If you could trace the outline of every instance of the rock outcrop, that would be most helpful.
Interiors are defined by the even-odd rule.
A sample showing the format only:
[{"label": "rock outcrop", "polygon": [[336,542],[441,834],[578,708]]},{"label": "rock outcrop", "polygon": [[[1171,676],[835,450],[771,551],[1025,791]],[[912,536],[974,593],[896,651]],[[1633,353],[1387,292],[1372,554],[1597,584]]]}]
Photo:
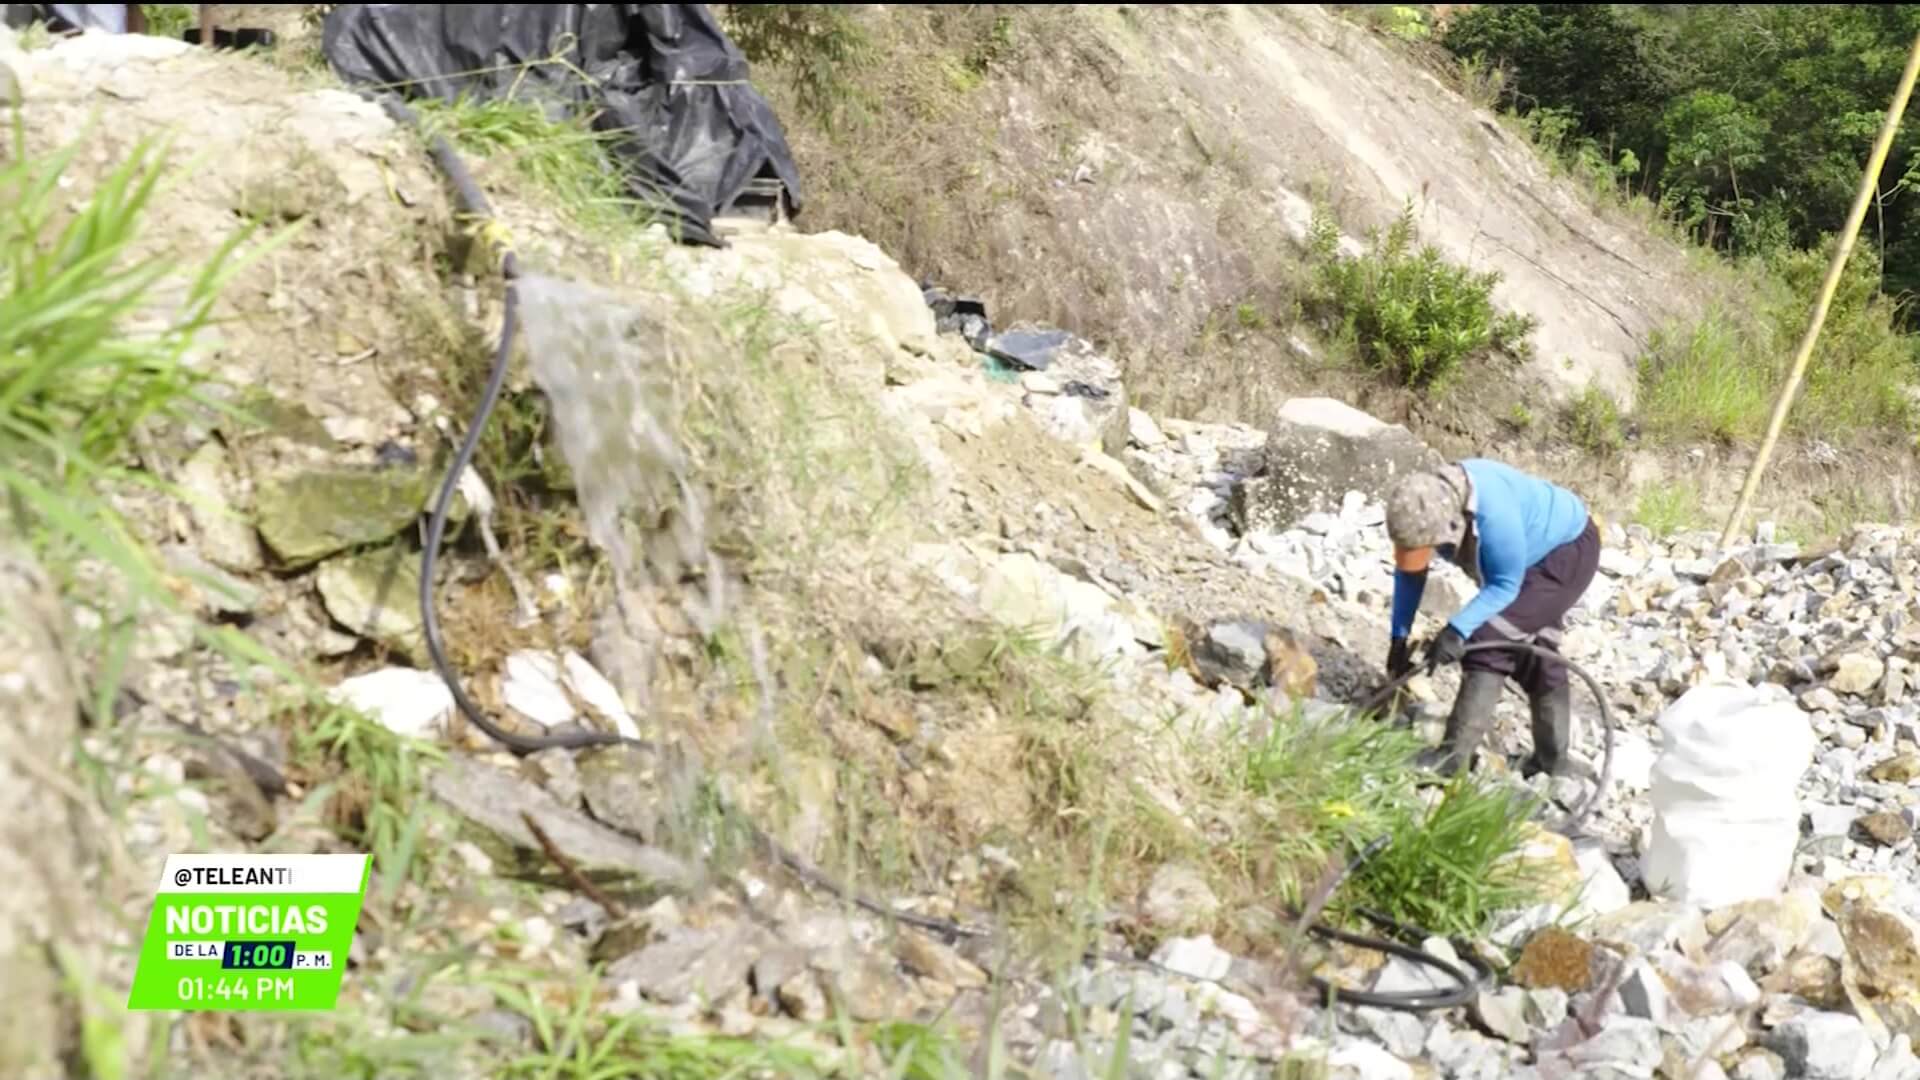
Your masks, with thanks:
[{"label": "rock outcrop", "polygon": [[1372,501],[1381,501],[1397,477],[1440,462],[1440,458],[1402,426],[1386,424],[1341,402],[1325,398],[1295,398],[1284,405],[1267,433],[1262,474],[1248,479],[1237,489],[1235,508],[1240,531],[1275,533],[1292,528],[1309,514],[1339,512],[1347,493],[1355,490]]},{"label": "rock outcrop", "polygon": [[6,1007],[0,1010],[0,1073],[23,1080],[51,1080],[68,1075],[66,1058],[75,1051],[82,1003],[72,997],[72,979],[98,978],[107,915],[99,906],[98,880],[108,840],[87,812],[101,813],[71,775],[78,734],[80,688],[70,667],[71,625],[48,574],[9,539],[0,540],[0,717],[0,881],[0,969],[6,972]]}]

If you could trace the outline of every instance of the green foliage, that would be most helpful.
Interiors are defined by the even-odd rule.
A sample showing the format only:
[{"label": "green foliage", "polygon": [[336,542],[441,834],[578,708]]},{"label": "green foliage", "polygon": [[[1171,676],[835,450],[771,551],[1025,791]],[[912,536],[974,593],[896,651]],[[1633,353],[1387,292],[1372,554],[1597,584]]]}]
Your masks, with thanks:
[{"label": "green foliage", "polygon": [[628,188],[608,155],[608,145],[619,133],[595,131],[579,120],[551,118],[537,102],[511,99],[477,100],[464,98],[451,104],[426,100],[417,105],[426,135],[443,134],[461,153],[508,165],[583,228],[599,234],[645,226],[654,218]]},{"label": "green foliage", "polygon": [[1622,425],[1618,405],[1610,395],[1596,386],[1589,386],[1568,408],[1566,418],[1569,434],[1575,444],[1592,453],[1607,454],[1619,450],[1624,443]]},{"label": "green foliage", "polygon": [[398,884],[426,864],[417,861],[427,769],[443,755],[434,745],[404,738],[355,711],[309,700],[282,717],[290,721],[297,760],[313,775],[338,775],[337,786],[330,794],[331,818],[344,839],[373,854],[389,903]]},{"label": "green foliage", "polygon": [[1449,262],[1433,245],[1414,246],[1417,240],[1411,203],[1390,228],[1371,234],[1371,250],[1355,257],[1339,252],[1337,224],[1317,210],[1309,233],[1309,260],[1313,270],[1308,302],[1338,322],[1340,336],[1351,340],[1363,363],[1410,387],[1440,389],[1452,381],[1465,361],[1497,351],[1525,355],[1536,320],[1524,315],[1499,313],[1491,296],[1501,277],[1496,270],[1478,273]]},{"label": "green foliage", "polygon": [[1533,869],[1514,857],[1527,842],[1526,825],[1539,807],[1530,792],[1462,775],[1454,777],[1437,803],[1423,814],[1410,811],[1397,821],[1390,842],[1360,868],[1349,887],[1358,901],[1400,920],[1445,935],[1478,935],[1494,914],[1523,907],[1539,898]]},{"label": "green foliage", "polygon": [[186,30],[199,25],[194,5],[154,4],[140,6],[147,21],[146,34],[180,40]]},{"label": "green foliage", "polygon": [[1647,487],[1639,494],[1633,519],[1658,537],[1665,537],[1694,526],[1704,520],[1704,509],[1698,486],[1691,479]]},{"label": "green foliage", "polygon": [[956,1080],[969,1075],[963,1054],[950,1038],[938,1030],[910,1022],[897,1021],[880,1024],[872,1033],[875,1048],[889,1069],[889,1074],[902,1080]]},{"label": "green foliage", "polygon": [[[133,534],[109,498],[116,486],[161,486],[153,475],[130,467],[130,451],[148,423],[222,407],[205,393],[207,376],[188,359],[199,333],[211,320],[214,301],[229,280],[270,245],[243,259],[236,253],[253,229],[239,228],[203,265],[184,267],[167,252],[142,252],[141,221],[152,199],[165,191],[166,145],[144,140],[88,190],[68,175],[82,140],[40,157],[28,154],[18,128],[11,156],[0,163],[0,485],[10,517],[4,530],[27,536],[43,559],[66,571],[87,559],[111,569],[130,618],[137,609],[179,611],[181,607],[146,546]],[[128,328],[136,315],[155,320],[153,292],[176,284],[184,288],[153,325],[136,332]],[[207,639],[231,653],[245,646],[236,634],[202,628]],[[104,677],[99,691],[110,706],[113,679]]]},{"label": "green foliage", "polygon": [[[1411,732],[1364,719],[1341,716],[1312,721],[1299,713],[1275,717],[1270,734],[1246,759],[1240,782],[1256,799],[1262,825],[1256,832],[1259,843],[1283,846],[1287,861],[1309,865],[1356,852],[1383,835],[1390,841],[1343,884],[1329,910],[1342,915],[1367,907],[1442,934],[1476,934],[1492,914],[1531,903],[1539,890],[1529,868],[1512,858],[1525,844],[1525,825],[1536,809],[1526,792],[1471,776],[1456,777],[1430,809],[1422,802],[1412,782],[1412,759],[1421,746]],[[1285,889],[1287,903],[1300,904],[1299,882]]]},{"label": "green foliage", "polygon": [[26,473],[43,482],[109,468],[141,425],[153,417],[171,415],[197,398],[205,378],[185,361],[194,336],[207,322],[214,297],[234,268],[230,255],[245,234],[235,236],[195,278],[178,315],[153,335],[128,335],[121,324],[145,305],[151,291],[176,268],[165,256],[132,257],[140,219],[162,178],[163,151],[145,141],[98,184],[80,212],[69,215],[62,181],[79,143],[38,161],[26,156],[23,146],[0,174],[0,440],[4,440],[10,479]]},{"label": "green foliage", "polygon": [[1444,32],[1441,43],[1456,55],[1498,65],[1510,73],[1502,88],[1523,114],[1539,108],[1567,110],[1580,116],[1590,133],[1638,132],[1651,126],[1667,86],[1646,59],[1648,46],[1637,28],[1614,10],[1618,5],[1477,5],[1452,17]]},{"label": "green foliage", "polygon": [[779,66],[791,82],[797,105],[830,130],[838,126],[847,110],[862,100],[856,75],[872,58],[872,42],[852,14],[852,5],[780,4],[729,4],[724,14],[729,34],[751,63]]},{"label": "green foliage", "polygon": [[1384,27],[1388,33],[1407,41],[1420,41],[1431,37],[1431,29],[1421,9],[1413,6],[1399,5],[1386,5],[1383,13]]},{"label": "green foliage", "polygon": [[[1522,115],[1553,111],[1574,125],[1561,138],[1607,147],[1607,159],[1629,151],[1644,167],[1641,186],[1702,241],[1725,251],[1765,255],[1786,246],[1809,248],[1842,223],[1867,153],[1920,22],[1920,5],[1482,5],[1454,17],[1444,37],[1445,46],[1481,71],[1493,66],[1514,73],[1506,85],[1508,101]],[[1882,177],[1883,200],[1866,232],[1886,250],[1886,278],[1896,292],[1920,283],[1920,244],[1912,227],[1920,200],[1899,197],[1920,177],[1920,137],[1908,132],[1897,138]]]},{"label": "green foliage", "polygon": [[[1661,439],[1748,442],[1761,435],[1825,270],[1833,234],[1844,221],[1862,167],[1920,23],[1920,5],[1481,5],[1454,18],[1443,43],[1475,71],[1511,71],[1506,97],[1538,147],[1572,170],[1616,191],[1631,187],[1657,200],[1660,211],[1700,242],[1735,259],[1744,302],[1709,313],[1695,324],[1662,328],[1641,361],[1641,410],[1649,434]],[[1868,217],[1789,420],[1789,430],[1834,439],[1857,433],[1907,433],[1915,417],[1907,388],[1917,372],[1908,314],[1895,299],[1920,284],[1920,206],[1911,189],[1920,181],[1920,137],[1909,122],[1895,140]],[[1595,425],[1576,422],[1576,433],[1594,434]]]},{"label": "green foliage", "polygon": [[[1641,361],[1640,407],[1649,435],[1671,441],[1704,438],[1730,443],[1753,441],[1762,434],[1811,312],[1811,300],[1827,270],[1827,256],[1817,251],[1781,252],[1745,263],[1749,303],[1739,311],[1713,310],[1695,324],[1665,328],[1653,335],[1648,354]],[[1874,266],[1856,253],[1842,277],[1786,430],[1832,440],[1858,431],[1907,430],[1914,421],[1914,404],[1907,390],[1920,368],[1920,343],[1901,331],[1898,304],[1878,291]]]},{"label": "green foliage", "polygon": [[603,992],[592,979],[584,980],[559,1007],[522,987],[522,981],[496,976],[484,981],[502,1006],[527,1018],[533,1029],[533,1047],[494,1075],[552,1080],[612,1080],[619,1077],[646,1077],[661,1080],[694,1080],[761,1075],[818,1077],[826,1071],[813,1053],[800,1049],[719,1036],[669,1035],[636,1011],[608,1017],[601,1002]]}]

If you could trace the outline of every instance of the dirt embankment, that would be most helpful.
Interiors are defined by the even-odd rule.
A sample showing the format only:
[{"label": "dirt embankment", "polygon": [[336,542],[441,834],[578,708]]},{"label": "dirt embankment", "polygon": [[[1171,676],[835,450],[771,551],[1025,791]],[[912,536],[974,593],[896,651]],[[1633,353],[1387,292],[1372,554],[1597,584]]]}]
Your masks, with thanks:
[{"label": "dirt embankment", "polygon": [[[954,51],[926,70],[872,76],[872,114],[827,138],[796,107],[783,108],[813,189],[803,228],[853,228],[900,255],[910,270],[983,295],[998,318],[1054,321],[1100,341],[1126,360],[1151,405],[1182,415],[1225,414],[1252,421],[1280,395],[1332,377],[1308,358],[1320,350],[1294,302],[1300,247],[1316,203],[1357,238],[1413,207],[1422,236],[1459,264],[1502,274],[1497,301],[1539,319],[1534,360],[1501,380],[1539,401],[1561,401],[1593,384],[1629,404],[1634,394],[1633,362],[1658,324],[1691,313],[1697,292],[1681,247],[1594,203],[1589,192],[1552,170],[1494,117],[1384,39],[1316,5],[1077,6],[1053,11],[1001,6],[991,27],[905,9],[865,15],[884,66],[913,67],[926,52]],[[768,67],[755,78],[777,85],[781,71]],[[919,139],[906,139],[905,120],[918,122]],[[928,105],[942,88],[954,104]]]},{"label": "dirt embankment", "polygon": [[[1734,446],[1648,446],[1630,421],[1638,362],[1661,326],[1686,326],[1729,297],[1729,282],[1657,226],[1565,174],[1467,93],[1446,65],[1319,5],[1001,5],[962,10],[903,5],[858,9],[875,53],[849,76],[851,103],[830,133],[794,94],[791,67],[759,63],[753,76],[780,108],[808,185],[802,230],[841,229],[871,238],[916,276],[983,297],[997,325],[1026,319],[1063,326],[1096,341],[1123,363],[1133,401],[1157,415],[1264,426],[1287,397],[1328,395],[1410,428],[1449,455],[1496,455],[1564,480],[1614,517],[1632,517],[1649,498],[1695,522],[1718,519],[1733,504],[1751,451]],[[1481,361],[1452,394],[1407,392],[1355,367],[1302,300],[1308,273],[1303,240],[1317,206],[1331,212],[1351,245],[1411,205],[1422,240],[1474,271],[1499,271],[1498,304],[1539,320],[1528,362]],[[1831,450],[1789,442],[1780,448],[1755,514],[1822,534],[1860,516],[1899,514],[1905,498],[1860,495],[1906,467],[1899,448]],[[1566,405],[1589,385],[1610,394],[1627,420],[1624,443],[1569,436]]]}]

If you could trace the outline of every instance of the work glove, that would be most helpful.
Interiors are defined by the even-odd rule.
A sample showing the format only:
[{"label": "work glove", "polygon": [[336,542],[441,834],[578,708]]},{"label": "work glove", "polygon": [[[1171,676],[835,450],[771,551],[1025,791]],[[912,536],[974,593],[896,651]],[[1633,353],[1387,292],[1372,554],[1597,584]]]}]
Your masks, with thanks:
[{"label": "work glove", "polygon": [[1430,667],[1435,667],[1458,663],[1464,655],[1466,643],[1457,630],[1448,624],[1436,637],[1427,650],[1426,661]]},{"label": "work glove", "polygon": [[1391,639],[1386,668],[1389,679],[1398,679],[1412,670],[1409,641],[1403,637]]}]

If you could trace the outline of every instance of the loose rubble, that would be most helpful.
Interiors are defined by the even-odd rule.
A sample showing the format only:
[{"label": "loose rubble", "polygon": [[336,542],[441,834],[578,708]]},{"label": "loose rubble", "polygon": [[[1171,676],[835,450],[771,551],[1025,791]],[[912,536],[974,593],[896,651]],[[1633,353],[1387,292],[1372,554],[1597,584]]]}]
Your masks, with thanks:
[{"label": "loose rubble", "polygon": [[[1908,1042],[1920,1027],[1920,962],[1914,833],[1920,766],[1920,708],[1908,698],[1908,676],[1920,659],[1917,532],[1864,526],[1831,551],[1804,552],[1762,523],[1751,540],[1722,553],[1708,533],[1656,538],[1644,528],[1608,523],[1600,575],[1570,619],[1565,652],[1599,681],[1618,725],[1611,786],[1579,869],[1589,894],[1602,893],[1598,920],[1533,936],[1501,988],[1480,993],[1473,1007],[1426,1020],[1362,1009],[1342,1027],[1371,1044],[1354,1076],[1405,1075],[1395,1066],[1435,1068],[1444,1076],[1686,1076],[1879,1078],[1920,1076]],[[1126,460],[1240,565],[1256,572],[1297,577],[1385,618],[1391,595],[1390,548],[1377,495],[1357,488],[1249,517],[1235,511],[1280,455],[1310,456],[1243,427],[1192,425],[1136,419]],[[1656,826],[1651,794],[1666,760],[1660,720],[1676,700],[1701,687],[1739,688],[1804,727],[1808,744],[1802,755],[1745,725],[1717,721],[1694,736],[1739,776],[1751,775],[1732,753],[1769,755],[1777,785],[1765,800],[1798,799],[1799,813],[1788,812],[1777,877],[1753,900],[1716,902],[1725,874],[1703,865],[1650,899],[1644,873]],[[1228,623],[1205,638],[1221,678],[1246,678],[1254,655],[1246,630]],[[1470,580],[1439,571],[1423,608],[1424,633],[1473,594]],[[1601,749],[1595,708],[1576,687],[1577,753],[1597,765]],[[1496,741],[1511,759],[1526,752],[1525,707],[1510,697]],[[1444,688],[1417,678],[1415,716],[1431,725],[1448,700]],[[1382,476],[1420,458],[1391,443],[1367,451]],[[1526,994],[1560,994],[1560,1009],[1536,1008]],[[1485,1047],[1466,1037],[1474,1027],[1493,1036]],[[1363,430],[1392,440],[1383,424]],[[1257,527],[1293,518],[1289,529]],[[1253,505],[1275,506],[1266,492]]]}]

